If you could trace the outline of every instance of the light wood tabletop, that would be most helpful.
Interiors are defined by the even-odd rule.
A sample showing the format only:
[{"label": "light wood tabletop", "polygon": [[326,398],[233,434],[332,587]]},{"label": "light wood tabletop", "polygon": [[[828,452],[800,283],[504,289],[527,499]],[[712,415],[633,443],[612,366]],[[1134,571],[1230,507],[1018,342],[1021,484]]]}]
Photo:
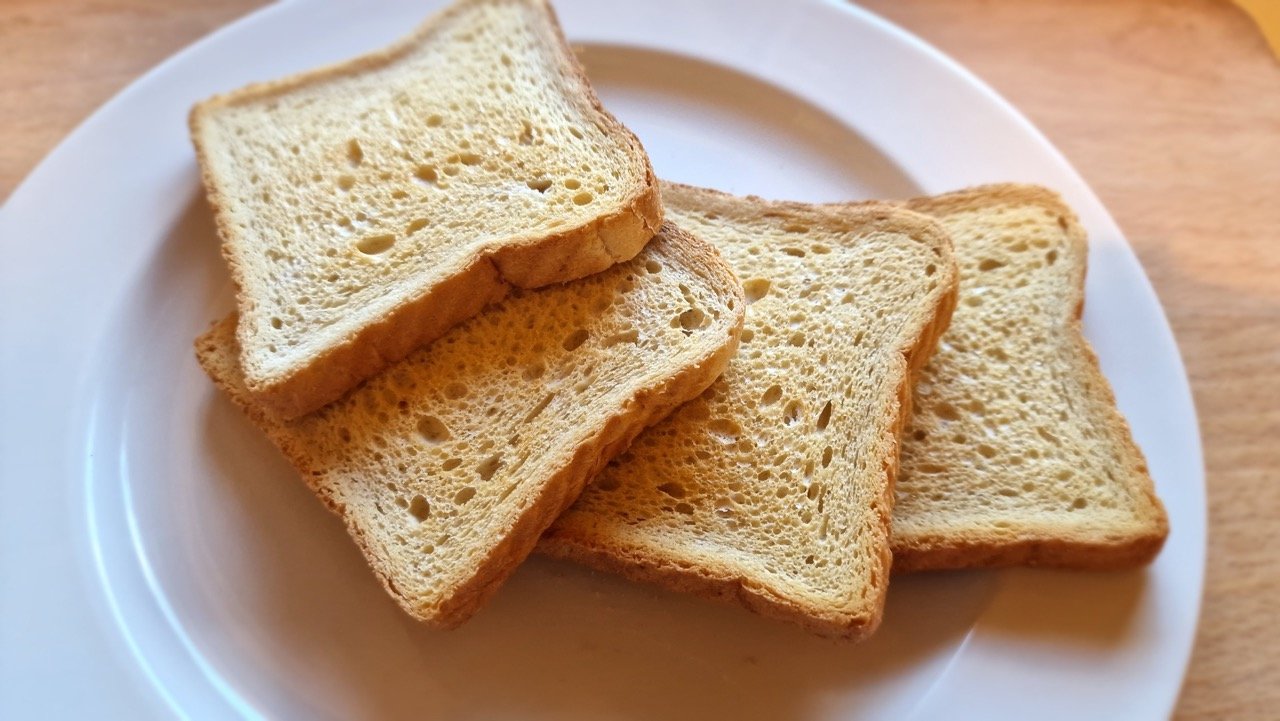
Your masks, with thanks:
[{"label": "light wood tabletop", "polygon": [[[1280,251],[1280,64],[1269,52],[1258,29],[1236,7],[1222,0],[869,0],[865,4],[936,45],[982,77],[1025,113],[1067,156],[1099,195],[1132,242],[1168,313],[1188,370],[1200,416],[1209,482],[1210,546],[1202,622],[1176,718],[1278,718],[1280,708],[1280,543]],[[99,105],[166,56],[261,4],[260,0],[209,0],[176,4],[170,0],[5,0],[0,8],[0,199],[5,199],[44,155]]]}]

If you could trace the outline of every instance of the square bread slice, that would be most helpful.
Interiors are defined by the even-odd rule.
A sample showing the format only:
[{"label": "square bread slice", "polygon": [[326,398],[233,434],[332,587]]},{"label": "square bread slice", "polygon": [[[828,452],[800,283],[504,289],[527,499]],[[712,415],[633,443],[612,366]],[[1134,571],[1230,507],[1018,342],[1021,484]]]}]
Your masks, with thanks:
[{"label": "square bread slice", "polygon": [[286,423],[268,415],[245,389],[236,346],[234,316],[217,324],[196,342],[198,359],[210,376],[282,450],[314,492],[342,519],[386,589],[409,613],[437,627],[454,627],[468,618],[532,550],[540,534],[577,497],[586,482],[644,428],[706,389],[722,371],[737,347],[745,305],[741,285],[712,246],[669,225],[635,259],[582,280],[537,291],[515,291],[502,303],[460,325],[427,348],[415,352],[342,399],[313,414]]},{"label": "square bread slice", "polygon": [[1146,563],[1160,551],[1169,526],[1146,465],[1081,329],[1087,250],[1086,236],[1075,215],[1054,192],[1029,185],[994,185],[906,202],[906,207],[936,217],[952,237],[960,267],[959,303],[951,325],[916,385],[913,418],[903,448],[893,524],[894,570],[1026,565],[1102,569]]},{"label": "square bread slice", "polygon": [[820,634],[856,638],[870,634],[879,623],[890,573],[890,518],[901,431],[908,415],[912,379],[947,324],[955,300],[956,272],[950,243],[942,228],[928,217],[888,205],[820,206],[770,201],[663,183],[663,197],[668,216],[716,244],[743,281],[749,306],[739,354],[712,388],[643,435],[596,479],[567,513],[558,519],[539,544],[541,551],[699,595],[736,601],[761,614],[795,621]]},{"label": "square bread slice", "polygon": [[603,109],[544,0],[463,0],[435,16],[414,34],[381,52],[276,82],[256,85],[202,102],[190,114],[191,135],[238,295],[237,335],[245,391],[261,409],[288,419],[317,409],[515,288],[533,288],[586,276],[633,257],[658,230],[662,216],[655,177],[639,140]]}]

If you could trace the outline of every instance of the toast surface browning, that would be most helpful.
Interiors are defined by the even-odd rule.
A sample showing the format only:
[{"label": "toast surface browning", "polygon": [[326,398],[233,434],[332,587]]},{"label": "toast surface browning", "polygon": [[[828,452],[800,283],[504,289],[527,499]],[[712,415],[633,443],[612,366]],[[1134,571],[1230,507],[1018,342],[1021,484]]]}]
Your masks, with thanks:
[{"label": "toast surface browning", "polygon": [[200,103],[191,114],[192,136],[238,294],[238,337],[246,390],[265,409],[289,419],[318,408],[510,291],[580,278],[635,256],[662,221],[656,181],[640,142],[601,107],[546,3],[540,0],[463,0],[434,17],[410,37],[381,52],[288,79],[253,86]]},{"label": "toast surface browning", "polygon": [[1160,549],[1168,531],[1166,514],[1155,493],[1147,467],[1081,329],[1087,249],[1085,234],[1073,212],[1051,190],[1025,185],[996,185],[910,201],[906,207],[937,217],[953,238],[961,270],[959,302],[952,323],[916,385],[913,420],[904,444],[893,526],[894,567],[901,570],[1016,565],[1038,565],[1081,568],[1116,568],[1148,562]]},{"label": "toast surface browning", "polygon": [[925,359],[950,315],[956,285],[950,244],[940,227],[928,218],[885,205],[858,207],[777,203],[663,183],[667,213],[717,245],[743,280],[749,305],[739,353],[711,389],[638,438],[630,450],[607,468],[540,542],[543,551],[701,595],[735,600],[762,614],[792,620],[825,635],[862,637],[878,626],[889,576],[889,522],[900,432],[906,417],[910,376]]},{"label": "toast surface browning", "polygon": [[224,320],[197,341],[197,357],[212,378],[282,450],[315,493],[339,515],[387,590],[409,613],[438,627],[454,627],[469,617],[531,551],[540,534],[576,497],[588,479],[645,427],[704,390],[725,367],[737,344],[744,308],[741,286],[713,247],[668,225],[636,259],[585,279],[537,291],[519,291],[320,411],[286,423],[262,411],[244,389],[235,346],[234,317]]}]

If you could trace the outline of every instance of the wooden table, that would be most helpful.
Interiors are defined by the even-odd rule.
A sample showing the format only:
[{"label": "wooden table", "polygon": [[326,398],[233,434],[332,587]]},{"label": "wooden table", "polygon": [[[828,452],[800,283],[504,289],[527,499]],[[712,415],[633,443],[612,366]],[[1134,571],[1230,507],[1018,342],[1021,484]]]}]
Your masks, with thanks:
[{"label": "wooden table", "polygon": [[[1176,718],[1276,718],[1280,711],[1280,593],[1280,63],[1267,51],[1260,34],[1239,10],[1221,0],[867,0],[870,7],[932,42],[987,80],[1032,119],[1079,169],[1126,231],[1165,305],[1185,359],[1200,413],[1209,480],[1211,533],[1204,612],[1194,656]],[[61,138],[105,100],[157,62],[204,34],[260,5],[260,0],[211,0],[181,4],[166,0],[8,0],[0,5],[0,189],[1,200]]]}]

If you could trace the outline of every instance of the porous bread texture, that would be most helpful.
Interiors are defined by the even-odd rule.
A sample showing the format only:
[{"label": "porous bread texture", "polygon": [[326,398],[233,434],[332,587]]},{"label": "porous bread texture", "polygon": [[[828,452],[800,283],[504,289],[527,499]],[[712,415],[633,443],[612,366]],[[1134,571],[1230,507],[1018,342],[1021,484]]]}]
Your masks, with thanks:
[{"label": "porous bread texture", "polygon": [[585,483],[643,429],[704,390],[721,372],[736,348],[745,305],[739,283],[713,247],[668,225],[636,259],[585,279],[537,291],[517,291],[499,305],[475,317],[317,413],[286,423],[266,414],[246,392],[237,360],[233,315],[197,340],[197,357],[212,378],[284,452],[311,488],[340,516],[388,591],[411,614],[437,627],[454,627],[468,618],[532,550],[540,534],[577,496]]},{"label": "porous bread texture", "polygon": [[264,409],[290,419],[321,406],[509,292],[583,277],[633,257],[659,228],[662,216],[656,181],[640,142],[602,108],[545,2],[538,0],[463,0],[433,18],[415,34],[386,50],[329,68],[215,97],[193,108],[190,129],[237,292],[238,336],[247,390]]},{"label": "porous bread texture", "polygon": [[743,281],[749,306],[738,355],[708,391],[638,438],[630,450],[610,465],[543,537],[539,550],[680,590],[736,601],[761,614],[793,621],[823,635],[858,638],[870,634],[880,621],[890,571],[889,524],[900,433],[909,409],[909,383],[947,323],[955,297],[955,267],[946,233],[928,217],[885,205],[853,208],[773,202],[663,183],[664,203],[669,217],[715,243]]},{"label": "porous bread texture", "polygon": [[1081,329],[1087,250],[1085,234],[1074,213],[1051,191],[1033,186],[996,185],[910,201],[906,207],[936,216],[952,237],[960,265],[960,301],[951,325],[916,385],[913,419],[903,447],[893,526],[894,570],[936,569],[1023,564],[1080,568],[1117,568],[1148,562],[1161,548],[1169,526],[1145,463]]}]

